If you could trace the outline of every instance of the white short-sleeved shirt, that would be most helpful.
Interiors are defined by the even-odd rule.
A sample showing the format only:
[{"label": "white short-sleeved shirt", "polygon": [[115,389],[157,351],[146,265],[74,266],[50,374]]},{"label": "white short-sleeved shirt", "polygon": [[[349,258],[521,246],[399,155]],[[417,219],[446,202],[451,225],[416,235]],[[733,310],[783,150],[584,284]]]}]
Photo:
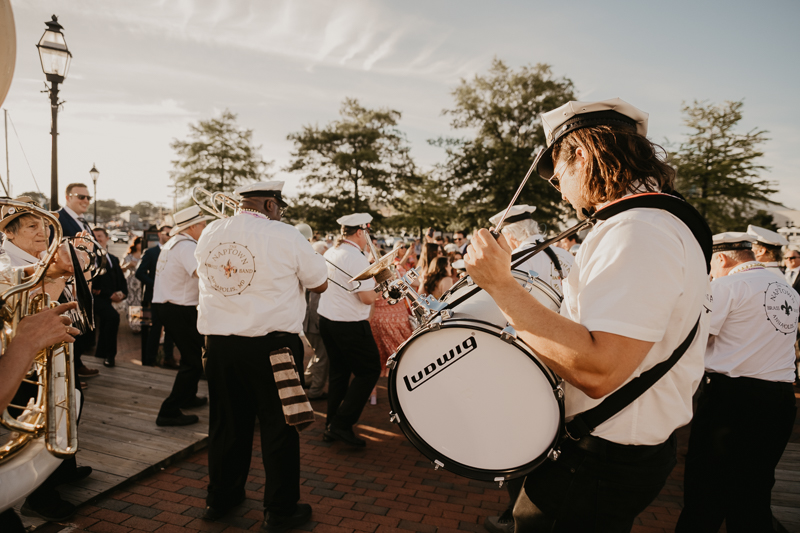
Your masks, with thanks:
[{"label": "white short-sleeved shirt", "polygon": [[306,307],[304,288],[313,288],[324,284],[327,278],[327,270],[323,258],[315,253],[310,243],[292,226],[247,212],[213,222],[203,231],[194,256],[200,265],[198,269],[200,294],[198,330],[203,335],[235,335],[247,337],[257,337],[273,332],[301,333]]},{"label": "white short-sleeved shirt", "polygon": [[705,359],[705,366],[708,371],[734,377],[747,377],[776,382],[794,382],[795,356],[794,345],[800,313],[800,295],[783,279],[779,279],[767,269],[760,268],[728,275],[714,280],[711,284],[713,298],[709,339]]},{"label": "white short-sleeved shirt", "polygon": [[162,248],[157,262],[153,298],[153,303],[170,303],[186,306],[197,306],[199,299],[198,279],[193,275],[199,265],[194,256],[197,241],[185,234],[178,234],[170,239]]},{"label": "white short-sleeved shirt", "polygon": [[[619,444],[652,445],[664,442],[675,429],[688,423],[692,417],[692,397],[704,372],[703,358],[708,336],[709,317],[705,310],[710,304],[710,290],[705,260],[701,247],[687,226],[664,210],[639,208],[626,211],[598,224],[582,244],[564,287],[565,296],[561,308],[562,314],[583,325],[590,331],[600,331],[655,343],[645,358],[626,382],[668,358],[686,338],[700,315],[699,330],[688,350],[669,372],[635,401],[595,430],[592,434]],[[594,400],[571,385],[566,383],[565,397],[567,418],[594,407],[605,398]]]},{"label": "white short-sleeved shirt", "polygon": [[[543,250],[515,268],[524,272],[531,270],[537,273],[540,279],[550,285],[558,294],[563,296],[562,280],[560,279],[558,271],[548,255]],[[559,261],[564,277],[568,276],[574,262],[574,258],[571,253],[563,249],[551,245],[550,249],[554,251]],[[536,234],[529,237],[522,242],[513,252],[515,253],[519,251],[533,247],[543,240],[543,235]]]},{"label": "white short-sleeved shirt", "polygon": [[[375,290],[375,280],[371,278],[361,282],[360,288],[352,293],[348,292],[336,284],[332,284],[326,292],[321,295],[318,311],[319,315],[333,321],[350,322],[368,320],[371,306],[362,303],[356,292]],[[369,267],[369,261],[355,244],[345,240],[339,246],[335,246],[327,251],[323,257],[352,276],[354,276]],[[346,287],[355,287],[356,283],[349,283],[350,276],[328,264],[328,277]]]}]

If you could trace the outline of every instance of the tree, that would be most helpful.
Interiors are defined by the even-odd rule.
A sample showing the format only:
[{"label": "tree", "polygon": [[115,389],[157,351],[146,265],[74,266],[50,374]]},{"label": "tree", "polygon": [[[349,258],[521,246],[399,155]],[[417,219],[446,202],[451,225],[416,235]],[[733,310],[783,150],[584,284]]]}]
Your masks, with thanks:
[{"label": "tree", "polygon": [[171,177],[176,183],[179,192],[186,192],[199,185],[210,191],[229,191],[242,184],[267,178],[266,168],[273,162],[265,163],[259,153],[261,147],[252,145],[252,130],[240,128],[236,123],[237,115],[226,109],[220,117],[200,121],[196,124],[190,124],[189,140],[185,141],[174,139],[170,146],[177,152],[179,159],[172,161],[174,169],[171,173]]},{"label": "tree", "polygon": [[461,229],[456,225],[458,215],[452,196],[452,188],[447,181],[430,174],[422,174],[420,178],[419,184],[412,189],[405,192],[393,202],[393,214],[384,220],[384,225],[391,228],[408,230],[420,235],[424,228],[433,226],[452,230]]},{"label": "tree", "polygon": [[45,208],[49,208],[49,200],[47,196],[40,192],[36,192],[30,191],[32,192],[25,192],[17,196],[27,196],[38,203]]},{"label": "tree", "polygon": [[375,214],[376,206],[391,202],[399,192],[414,186],[416,180],[405,136],[397,127],[401,112],[385,108],[374,110],[365,108],[355,99],[347,99],[343,103],[340,110],[341,119],[334,121],[323,127],[307,125],[300,132],[288,134],[287,138],[294,142],[293,160],[285,170],[305,173],[304,184],[308,190],[318,184],[324,190],[307,194],[302,198],[306,206],[326,209],[331,217],[354,212],[370,211]]},{"label": "tree", "polygon": [[[566,78],[554,78],[550,66],[543,64],[524,66],[515,71],[500,60],[494,59],[487,75],[476,75],[472,81],[463,80],[453,92],[456,107],[442,112],[452,117],[451,128],[475,130],[475,135],[472,139],[440,138],[428,142],[446,149],[447,161],[443,169],[449,180],[456,188],[460,217],[465,225],[482,227],[486,225],[489,217],[506,208],[529,168],[538,149],[545,146],[545,137],[541,126],[540,115],[575,99],[573,82]],[[534,173],[519,197],[518,202],[536,205],[543,222],[554,223],[563,212],[560,194]]]},{"label": "tree", "polygon": [[754,209],[754,204],[762,202],[776,204],[767,197],[777,192],[772,182],[761,177],[761,173],[768,168],[756,162],[763,154],[759,146],[767,140],[766,131],[754,129],[740,134],[735,130],[742,117],[743,101],[729,101],[716,105],[706,102],[695,101],[692,105],[684,105],[685,123],[691,130],[687,138],[671,156],[677,172],[676,188],[705,217],[714,233],[726,231],[744,231],[749,223],[760,222],[763,217]]}]

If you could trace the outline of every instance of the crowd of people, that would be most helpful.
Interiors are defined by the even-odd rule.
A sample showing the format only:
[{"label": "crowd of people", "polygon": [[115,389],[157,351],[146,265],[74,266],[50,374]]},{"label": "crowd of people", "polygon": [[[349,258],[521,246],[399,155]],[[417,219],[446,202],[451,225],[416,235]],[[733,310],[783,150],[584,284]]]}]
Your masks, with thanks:
[{"label": "crowd of people", "polygon": [[[255,427],[258,419],[265,476],[263,532],[276,533],[300,526],[311,518],[312,506],[300,502],[300,432],[315,420],[311,402],[326,402],[324,440],[358,448],[368,445],[356,432],[365,405],[377,402],[376,383],[387,374],[387,360],[413,333],[420,321],[405,298],[387,298],[371,265],[390,261],[399,277],[414,269],[410,287],[423,298],[446,299],[465,276],[489,295],[513,331],[563,382],[565,429],[554,455],[524,477],[508,483],[509,505],[504,514],[487,519],[486,528],[493,533],[548,531],[630,531],[635,517],[659,494],[676,462],[676,430],[694,418],[686,464],[685,503],[677,531],[716,531],[724,519],[730,531],[758,531],[771,529],[770,495],[775,467],[788,440],[796,412],[792,384],[796,379],[795,345],[800,307],[800,253],[777,233],[757,227],[712,236],[702,217],[673,191],[674,172],[647,137],[647,114],[618,99],[601,102],[574,102],[542,115],[547,144],[533,165],[593,227],[548,247],[533,205],[517,205],[490,218],[482,230],[447,232],[431,226],[419,238],[374,236],[369,213],[354,213],[338,218],[338,235],[322,237],[305,223],[295,227],[281,222],[286,207],[280,181],[257,182],[235,190],[241,204],[236,215],[213,222],[197,205],[174,213],[172,221],[159,227],[159,244],[142,251],[142,238],[133,238],[123,259],[107,254],[103,273],[91,282],[97,333],[79,331],[50,311],[22,321],[26,328],[66,326],[58,338],[74,342],[79,387],[98,372],[81,363],[92,343],[107,372],[114,372],[120,317],[125,304],[149,311],[138,326],[142,341],[141,365],[153,366],[164,329],[165,365],[178,367],[175,381],[154,422],[158,427],[197,424],[198,416],[185,411],[209,405],[209,481],[204,520],[218,521],[244,500]],[[43,219],[23,209],[3,207],[0,229],[6,235],[4,249],[15,266],[34,265],[49,242]],[[56,520],[70,515],[76,509],[58,496],[56,485],[92,474],[69,459],[27,500],[22,512]],[[66,236],[91,235],[105,249],[109,235],[103,227],[90,228],[83,217],[91,199],[85,184],[69,184],[59,220]],[[563,300],[557,313],[535,299],[511,272],[512,255],[542,248],[516,267],[523,277],[535,276]],[[50,269],[46,290],[67,307],[76,267],[59,254]],[[27,358],[38,345],[8,348],[0,365]],[[206,373],[210,398],[198,396],[198,380]],[[180,351],[180,363],[175,366],[171,343]]]}]

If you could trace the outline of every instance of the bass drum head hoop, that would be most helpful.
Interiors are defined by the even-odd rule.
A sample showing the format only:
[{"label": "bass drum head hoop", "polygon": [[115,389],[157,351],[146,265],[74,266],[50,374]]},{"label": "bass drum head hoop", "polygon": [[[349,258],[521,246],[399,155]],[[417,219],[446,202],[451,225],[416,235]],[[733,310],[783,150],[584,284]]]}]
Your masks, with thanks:
[{"label": "bass drum head hoop", "polygon": [[393,412],[399,415],[399,425],[406,436],[422,453],[448,470],[460,475],[479,480],[494,481],[524,476],[540,464],[555,445],[563,424],[563,400],[557,389],[557,377],[539,361],[530,349],[521,342],[501,339],[501,330],[493,325],[471,320],[448,320],[439,329],[422,331],[405,344],[395,358],[396,364],[389,377],[389,395]]}]

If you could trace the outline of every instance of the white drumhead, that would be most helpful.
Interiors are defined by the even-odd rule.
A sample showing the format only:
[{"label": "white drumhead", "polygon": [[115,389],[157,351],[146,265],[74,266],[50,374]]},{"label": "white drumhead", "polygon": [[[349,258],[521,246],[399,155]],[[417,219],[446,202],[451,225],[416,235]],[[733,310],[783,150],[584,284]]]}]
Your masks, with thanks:
[{"label": "white drumhead", "polygon": [[423,333],[409,343],[401,353],[392,376],[402,417],[427,444],[448,459],[470,467],[489,470],[504,470],[517,468],[535,460],[549,449],[559,429],[561,412],[552,385],[540,368],[521,348],[500,339],[498,335],[472,328],[466,323]]},{"label": "white drumhead", "polygon": [[[451,308],[455,318],[471,318],[491,323],[502,328],[506,326],[507,320],[487,291],[480,290],[465,301]],[[521,285],[527,286],[528,292],[536,298],[538,302],[554,312],[559,312],[561,300],[558,294],[544,282],[536,278],[530,278],[525,274],[519,271],[511,271],[515,278]],[[476,287],[473,283],[466,283],[442,297],[444,302],[453,302]]]}]

